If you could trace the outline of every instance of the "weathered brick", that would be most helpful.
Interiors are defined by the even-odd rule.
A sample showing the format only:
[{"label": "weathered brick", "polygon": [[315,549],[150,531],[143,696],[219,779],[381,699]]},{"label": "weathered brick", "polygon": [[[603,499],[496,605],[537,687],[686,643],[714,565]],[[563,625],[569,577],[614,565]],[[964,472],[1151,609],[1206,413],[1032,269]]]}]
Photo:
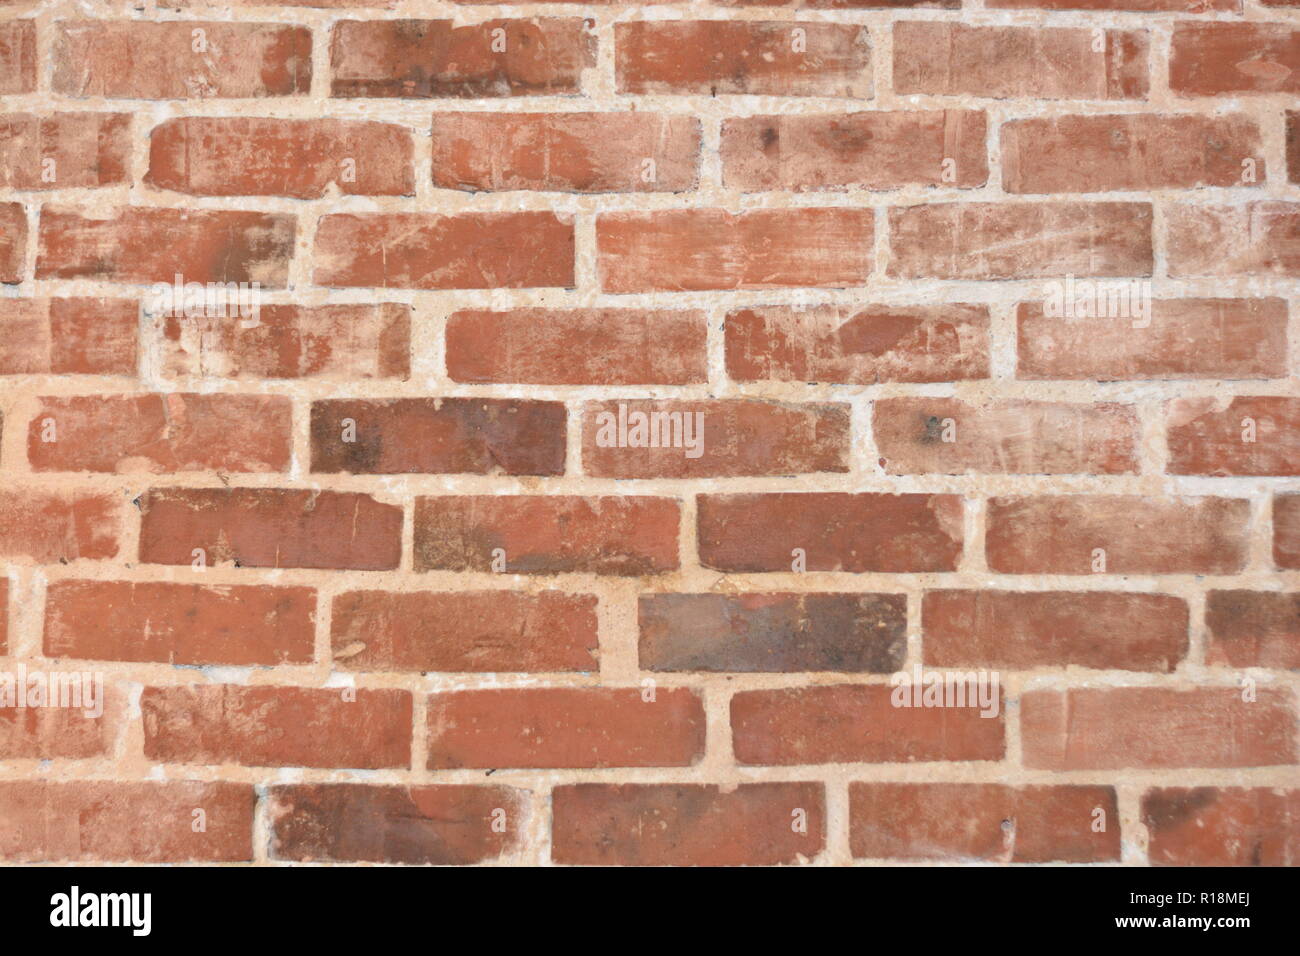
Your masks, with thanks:
[{"label": "weathered brick", "polygon": [[1148,91],[1148,31],[1107,29],[1098,36],[1093,29],[1077,27],[978,26],[942,21],[896,21],[893,27],[893,87],[896,94],[962,95],[997,98],[1086,99],[1101,100],[1144,99]]},{"label": "weathered brick", "polygon": [[521,767],[526,768],[686,766],[698,760],[704,750],[705,718],[702,702],[694,691],[683,688],[656,688],[648,699],[641,688],[594,687],[590,688],[523,688],[472,690],[432,695],[428,701],[429,769]]},{"label": "weathered brick", "polygon": [[1137,454],[1140,427],[1135,406],[1114,403],[1080,404],[1010,400],[978,405],[949,398],[892,398],[875,401],[873,411],[873,434],[882,467],[890,474],[1032,473],[1043,474],[1074,473],[1105,474],[1136,473],[1139,469]]},{"label": "weathered brick", "polygon": [[44,374],[67,375],[71,374],[135,376],[137,368],[138,303],[129,299],[79,297],[73,298],[0,299],[0,375]]},{"label": "weathered brick", "polygon": [[462,398],[414,399],[314,401],[311,408],[312,471],[318,473],[464,473],[523,475],[558,475],[564,472],[566,415],[563,403],[520,400]]},{"label": "weathered brick", "polygon": [[111,495],[89,492],[45,491],[34,488],[0,488],[0,556],[10,559],[24,557],[43,564],[66,563],[80,559],[99,560],[116,557],[119,552],[122,530],[122,503]]},{"label": "weathered brick", "polygon": [[867,28],[855,24],[761,21],[681,20],[640,20],[615,24],[615,64],[618,92],[637,94],[741,94],[870,98],[872,94],[870,44]]},{"label": "weathered brick", "polygon": [[1183,21],[1174,23],[1169,68],[1169,84],[1173,93],[1185,96],[1210,96],[1228,93],[1300,93],[1300,44],[1297,40],[1299,32],[1284,23],[1207,22]]},{"label": "weathered brick", "polygon": [[553,793],[552,860],[557,864],[654,866],[677,865],[718,866],[767,866],[810,861],[820,853],[826,841],[825,798],[822,783],[743,783],[730,790],[707,784],[614,784],[586,783],[556,787]]},{"label": "weathered brick", "polygon": [[94,279],[130,283],[173,283],[179,274],[186,283],[256,283],[269,288],[286,286],[296,221],[292,215],[213,209],[180,209],[133,206],[115,208],[104,217],[86,217],[71,209],[45,207],[41,210],[36,279]]},{"label": "weathered brick", "polygon": [[457,785],[399,786],[357,784],[294,784],[273,786],[267,791],[272,859],[302,862],[326,862],[454,865],[479,863],[497,859],[519,839],[524,810],[521,792],[508,787]]},{"label": "weathered brick", "polygon": [[16,284],[22,281],[26,273],[26,262],[29,228],[25,209],[21,203],[0,203],[0,283],[9,284]]},{"label": "weathered brick", "polygon": [[582,415],[582,456],[585,473],[598,477],[629,478],[677,478],[748,475],[781,475],[824,472],[843,473],[849,470],[850,434],[850,406],[842,403],[793,404],[744,400],[677,401],[630,400],[586,403]]},{"label": "weathered brick", "polygon": [[578,94],[581,90],[581,71],[595,66],[595,38],[581,18],[535,18],[511,20],[493,20],[458,26],[451,20],[344,20],[335,24],[330,37],[331,95],[336,97],[475,98],[533,95]]},{"label": "weathered brick", "polygon": [[515,574],[587,573],[632,576],[662,573],[678,568],[679,504],[675,499],[632,496],[489,495],[416,497],[414,528],[415,570],[489,571],[498,569]]},{"label": "weathered brick", "polygon": [[882,111],[821,115],[762,115],[722,120],[721,156],[725,186],[751,192],[775,189],[798,191],[843,188],[893,189],[913,185],[975,188],[987,182],[986,114],[974,110]]},{"label": "weathered brick", "polygon": [[1300,790],[1275,788],[1211,787],[1162,787],[1149,790],[1142,797],[1142,821],[1150,834],[1149,857],[1154,865],[1195,866],[1293,866],[1300,862]]},{"label": "weathered brick", "polygon": [[868,385],[886,382],[940,382],[986,378],[989,373],[989,320],[986,306],[956,304],[937,306],[872,306],[860,307],[820,306],[809,309],[776,306],[728,312],[725,325],[726,366],[729,377],[741,381],[801,381]]},{"label": "weathered brick", "polygon": [[1015,120],[1001,125],[1003,188],[1010,193],[1070,193],[1261,185],[1265,180],[1265,165],[1259,128],[1253,119],[1242,114],[1221,116],[1134,114],[1113,116],[1069,116]]},{"label": "weathered brick", "polygon": [[371,769],[410,767],[413,702],[410,692],[393,689],[313,688],[208,684],[170,687],[145,687],[140,700],[146,759],[163,763],[222,764],[230,763],[272,767],[287,766]]},{"label": "weathered brick", "polygon": [[64,580],[52,582],[47,590],[43,650],[47,657],[118,661],[163,662],[179,666],[210,665],[242,666],[311,663],[314,650],[315,590],[301,587],[225,586],[152,582]]},{"label": "weathered brick", "polygon": [[1300,569],[1300,495],[1290,494],[1274,495],[1272,515],[1274,531],[1273,556],[1276,566],[1283,569]]},{"label": "weathered brick", "polygon": [[822,671],[888,673],[901,668],[906,652],[907,598],[900,594],[795,593],[690,594],[660,593],[639,596],[640,668],[652,671],[758,672],[811,672]]},{"label": "weathered brick", "polygon": [[1274,275],[1300,277],[1300,245],[1296,238],[1300,233],[1300,202],[1257,201],[1238,205],[1179,204],[1165,207],[1168,235],[1168,263],[1171,276]]},{"label": "weathered brick", "polygon": [[767,572],[790,571],[799,549],[809,571],[884,572],[954,571],[963,549],[962,502],[956,495],[847,493],[823,493],[703,494],[698,497],[698,538],[702,565],[729,572]]},{"label": "weathered brick", "polygon": [[312,307],[293,305],[259,305],[256,325],[249,317],[236,321],[167,315],[162,321],[162,349],[164,366],[169,375],[206,378],[269,379],[407,379],[410,371],[411,307],[394,303],[372,305],[329,305]]},{"label": "weathered brick", "polygon": [[700,146],[700,120],[688,116],[633,112],[601,113],[546,113],[456,112],[434,114],[432,133],[432,168],[435,187],[472,191],[533,190],[587,193],[642,192],[684,192],[697,184]]},{"label": "weathered brick", "polygon": [[706,324],[703,312],[627,309],[597,309],[563,310],[524,308],[503,312],[470,310],[454,312],[448,319],[446,333],[447,372],[454,381],[473,383],[515,383],[545,385],[686,385],[707,380]]},{"label": "weathered brick", "polygon": [[1012,574],[1056,574],[1079,575],[1102,572],[1113,574],[1231,574],[1245,567],[1249,518],[1249,500],[1216,497],[1168,498],[1136,496],[1084,494],[1034,497],[995,497],[988,501],[986,552],[989,567],[996,572]]},{"label": "weathered brick", "polygon": [[225,488],[221,489],[170,489],[149,491],[138,500],[141,511],[140,560],[146,563],[185,565],[195,562],[194,550],[202,549],[206,566],[232,560],[237,567],[284,567],[389,570],[399,567],[403,508],[378,502],[369,495],[344,492],[262,488]]},{"label": "weathered brick", "polygon": [[719,209],[690,209],[601,214],[597,221],[597,263],[603,291],[614,293],[774,288],[796,286],[839,288],[865,284],[871,272],[874,235],[874,213],[869,209],[835,207],[831,208],[760,209],[735,214]]},{"label": "weathered brick", "polygon": [[973,590],[926,590],[922,601],[923,652],[925,665],[938,668],[980,668],[1022,670],[1044,667],[1079,667],[1169,673],[1187,654],[1189,612],[1186,600],[1172,595],[1118,592],[1029,591]]},{"label": "weathered brick", "polygon": [[165,22],[85,20],[55,22],[53,91],[76,98],[190,99],[264,97],[307,95],[311,86],[312,39],[308,27],[265,23],[178,21]]},{"label": "weathered brick", "polygon": [[324,286],[435,289],[479,289],[574,286],[574,230],[572,220],[549,212],[468,212],[445,216],[425,213],[334,214],[323,217],[318,225],[313,262],[316,283]]},{"label": "weathered brick", "polygon": [[1148,276],[1153,271],[1152,208],[1148,203],[1097,202],[962,202],[890,208],[889,213],[891,256],[888,272],[895,277],[985,280],[1066,276]]},{"label": "weathered brick", "polygon": [[0,188],[38,190],[104,186],[131,182],[129,171],[131,116],[125,113],[95,113],[61,112],[45,114],[18,113],[0,116]]},{"label": "weathered brick", "polygon": [[596,671],[598,664],[596,597],[559,592],[477,591],[450,592],[347,591],[333,600],[331,638],[334,666],[345,670],[443,672],[553,672]]},{"label": "weathered brick", "polygon": [[1018,306],[1018,378],[1124,380],[1188,378],[1268,378],[1286,375],[1287,303],[1279,298],[1251,299],[1152,299],[1149,316],[1065,319],[1045,314],[1043,302],[1024,302]]},{"label": "weathered brick", "polygon": [[413,148],[410,130],[396,124],[316,118],[305,120],[240,117],[180,117],[162,123],[150,132],[149,168],[144,181],[155,187],[195,195],[229,196],[280,195],[303,199],[321,198],[333,186],[346,195],[413,195],[415,190],[412,164]]},{"label": "weathered brick", "polygon": [[161,473],[196,471],[241,472],[284,472],[289,466],[291,451],[292,411],[290,400],[283,396],[156,394],[43,398],[28,428],[28,456],[34,471],[130,472]]},{"label": "weathered brick", "polygon": [[1168,471],[1172,474],[1190,474],[1223,476],[1246,475],[1300,475],[1300,399],[1280,396],[1237,396],[1220,400],[1213,397],[1176,399],[1168,403],[1166,410],[1166,431],[1169,455]]},{"label": "weathered brick", "polygon": [[[1078,863],[1119,862],[1121,828],[1115,789],[1109,786],[1073,785],[1012,786],[972,783],[854,783],[850,784],[850,844],[854,857],[887,859],[1016,863]],[[1093,829],[1098,818],[1105,824],[1101,831]]]},{"label": "weathered brick", "polygon": [[1022,741],[1025,767],[1043,770],[1080,770],[1194,767],[1250,767],[1297,763],[1294,729],[1296,717],[1288,692],[1279,688],[1259,688],[1255,700],[1243,701],[1240,688],[1234,687],[1202,687],[1186,690],[1158,687],[1113,687],[1029,691],[1020,698]]},{"label": "weathered brick", "polygon": [[[4,700],[4,706],[0,707],[0,760],[23,760],[86,759],[108,755],[111,732],[106,714],[95,715],[99,711],[107,711],[110,703],[99,697],[99,690],[90,672],[59,672],[66,680],[67,700],[77,707],[49,706],[37,702],[33,695],[50,686],[47,682],[30,682],[39,673],[51,679],[51,671],[36,664],[25,664],[28,683],[22,682],[23,672],[15,670],[0,680],[0,700]],[[101,692],[106,696],[115,691],[106,681]],[[80,683],[70,682],[75,677]],[[89,697],[83,689],[89,689]]]},{"label": "weathered brick", "polygon": [[36,20],[32,19],[0,21],[0,94],[11,95],[35,92],[37,83]]},{"label": "weathered brick", "polygon": [[1206,628],[1208,639],[1207,663],[1235,667],[1265,667],[1300,670],[1300,592],[1287,592],[1235,589],[1209,591],[1206,597]]},{"label": "weathered brick", "polygon": [[730,711],[734,750],[738,763],[754,765],[794,765],[828,763],[907,763],[919,761],[996,761],[1004,756],[1004,716],[1000,698],[996,703],[997,715],[985,717],[977,706],[955,707],[899,707],[890,700],[896,689],[887,685],[850,685],[846,684],[737,692],[732,698]]},{"label": "weathered brick", "polygon": [[[253,859],[253,817],[256,800],[254,788],[249,784],[176,780],[161,782],[99,781],[0,781],[0,858],[13,863],[78,862],[144,863],[243,862]],[[202,811],[203,829],[196,829],[196,811]]]}]

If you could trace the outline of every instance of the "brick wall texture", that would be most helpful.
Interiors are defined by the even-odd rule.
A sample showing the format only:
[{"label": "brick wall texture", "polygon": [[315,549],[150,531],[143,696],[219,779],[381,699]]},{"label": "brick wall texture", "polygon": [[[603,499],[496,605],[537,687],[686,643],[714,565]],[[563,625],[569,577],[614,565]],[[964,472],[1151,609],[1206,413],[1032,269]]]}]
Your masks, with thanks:
[{"label": "brick wall texture", "polygon": [[[1053,863],[1286,865],[1300,863],[1300,16],[1295,0],[724,0],[480,5],[439,0],[0,0],[0,682],[0,861],[567,865]],[[102,682],[101,708],[22,699],[28,687],[60,677]],[[922,698],[925,674],[991,692],[991,706]]]}]

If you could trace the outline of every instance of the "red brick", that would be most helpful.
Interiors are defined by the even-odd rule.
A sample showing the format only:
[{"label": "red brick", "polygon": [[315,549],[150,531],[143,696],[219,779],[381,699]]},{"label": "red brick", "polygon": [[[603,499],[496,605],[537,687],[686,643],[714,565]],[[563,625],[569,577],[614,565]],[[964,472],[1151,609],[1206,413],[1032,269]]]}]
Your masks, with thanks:
[{"label": "red brick", "polygon": [[430,289],[482,289],[574,286],[574,231],[572,219],[547,212],[469,212],[446,216],[426,213],[327,214],[318,225],[314,258],[315,281],[318,285]]},{"label": "red brick", "polygon": [[557,591],[458,591],[450,592],[347,591],[333,600],[331,641],[335,668],[360,671],[466,672],[577,672],[598,670],[597,599],[594,595],[572,595]]},{"label": "red brick", "polygon": [[585,688],[525,688],[472,690],[432,695],[428,700],[429,769],[478,768],[595,768],[606,767],[689,766],[703,756],[706,720],[701,700],[694,691],[683,688],[657,688],[648,701],[640,688],[589,687]]},{"label": "red brick", "polygon": [[[494,860],[518,841],[526,808],[520,791],[507,787],[452,785],[404,786],[345,784],[294,784],[270,787],[268,803],[272,859],[305,862],[361,862],[403,864],[464,865]],[[497,831],[498,819],[506,830]]]},{"label": "red brick", "polygon": [[632,192],[682,192],[696,187],[700,152],[700,120],[689,116],[632,112],[588,113],[544,113],[456,112],[434,114],[432,132],[432,178],[436,187],[470,191],[535,190],[587,193]]},{"label": "red brick", "polygon": [[1211,96],[1229,93],[1300,93],[1300,44],[1297,31],[1283,23],[1210,22],[1176,22],[1173,29],[1169,81],[1171,90],[1176,94],[1188,96]]},{"label": "red brick", "polygon": [[[1134,114],[1114,116],[1068,116],[1014,120],[1001,126],[1001,149],[1004,190],[1013,193],[1065,193],[1194,188],[1208,186],[1262,185],[1266,177],[1259,127],[1252,118],[1242,115],[1176,115]],[[1254,180],[1244,181],[1244,160],[1252,160]]]},{"label": "red brick", "polygon": [[416,497],[414,528],[415,570],[491,571],[500,548],[505,572],[516,574],[592,573],[626,576],[639,576],[673,571],[678,567],[679,505],[675,499],[632,496],[488,495]]},{"label": "red brick", "polygon": [[822,783],[744,783],[727,790],[709,784],[611,784],[589,783],[559,786],[553,792],[552,860],[557,864],[607,866],[769,866],[810,861],[824,849],[826,837],[825,797]]},{"label": "red brick", "polygon": [[801,381],[868,385],[886,382],[944,382],[989,377],[988,310],[986,306],[953,304],[936,306],[820,306],[807,309],[777,306],[733,311],[727,314],[725,328],[727,373],[735,381]]},{"label": "red brick", "polygon": [[[312,40],[308,27],[265,23],[177,21],[164,22],[84,20],[55,23],[53,91],[66,96],[149,99],[232,98],[307,95],[311,84]],[[203,30],[201,45],[196,30]]]},{"label": "red brick", "polygon": [[[463,473],[523,475],[558,475],[564,473],[566,414],[563,403],[503,399],[443,398],[435,399],[347,400],[313,402],[311,411],[312,471],[319,473]],[[355,425],[355,441],[345,441],[345,422]]]},{"label": "red brick", "polygon": [[1146,203],[1099,202],[966,202],[923,205],[889,209],[891,256],[888,273],[903,278],[975,279],[1021,279],[1058,276],[1146,276],[1152,274],[1152,207]]},{"label": "red brick", "polygon": [[1168,265],[1171,276],[1271,275],[1300,276],[1300,202],[1258,201],[1237,205],[1212,206],[1183,204],[1168,206],[1165,211],[1168,233]]},{"label": "red brick", "polygon": [[311,663],[314,649],[315,590],[299,587],[237,586],[233,587],[118,581],[66,580],[51,583],[47,592],[43,649],[46,657],[169,663],[178,666],[211,665],[258,666]]},{"label": "red brick", "polygon": [[[581,93],[581,71],[595,66],[595,38],[581,18],[534,18],[513,20],[493,20],[457,27],[452,20],[344,20],[335,24],[331,37],[331,95],[337,97],[474,98]],[[492,51],[496,38],[504,38],[504,52]]]},{"label": "red brick", "polygon": [[759,672],[830,672],[891,673],[903,666],[907,642],[907,598],[900,594],[801,593],[681,594],[642,594],[639,602],[640,668],[652,671]]},{"label": "red brick", "polygon": [[1247,767],[1297,763],[1297,752],[1294,737],[1295,714],[1288,691],[1278,688],[1259,688],[1256,701],[1244,701],[1238,686],[1183,689],[1146,687],[1075,688],[1065,691],[1047,690],[1024,692],[1020,705],[1024,763],[1027,768],[1049,770],[1098,770],[1102,769]]},{"label": "red brick", "polygon": [[7,655],[8,651],[7,635],[8,631],[8,620],[10,612],[9,605],[9,583],[7,577],[0,577],[0,657]]},{"label": "red brick", "polygon": [[1018,378],[1124,380],[1180,378],[1266,378],[1286,375],[1287,331],[1287,303],[1281,298],[1253,299],[1192,299],[1152,300],[1148,324],[1144,318],[1080,318],[1069,320],[1045,314],[1042,302],[1023,302],[1018,307]]},{"label": "red brick", "polygon": [[29,228],[25,209],[21,203],[0,203],[0,283],[15,284],[21,282],[26,274],[26,260]]},{"label": "red brick", "polygon": [[929,667],[1025,670],[1043,667],[1082,667],[1109,670],[1172,672],[1188,651],[1189,610],[1185,599],[1163,594],[1116,592],[1027,592],[988,590],[927,590],[922,601],[924,662]]},{"label": "red brick", "polygon": [[1176,399],[1168,403],[1166,410],[1166,428],[1169,454],[1168,473],[1189,474],[1223,476],[1248,475],[1300,475],[1300,399],[1277,396],[1238,396],[1221,399],[1212,397]]},{"label": "red brick", "polygon": [[873,433],[882,466],[889,474],[1029,473],[1034,474],[1122,474],[1139,472],[1137,449],[1141,429],[1134,406],[1114,403],[1080,404],[1009,400],[978,405],[948,398],[890,398],[874,402]]},{"label": "red brick", "polygon": [[264,287],[285,287],[293,248],[295,221],[292,215],[215,209],[191,210],[133,206],[116,208],[102,217],[85,217],[74,210],[46,207],[41,210],[36,279],[93,279],[132,283],[173,283],[179,273],[185,282],[258,283]]},{"label": "red brick", "polygon": [[413,701],[410,692],[394,689],[312,688],[210,684],[172,687],[145,687],[139,702],[143,719],[145,757],[153,762],[372,769],[410,767]]},{"label": "red brick", "polygon": [[0,116],[0,187],[25,190],[37,190],[104,186],[129,182],[131,116],[124,113],[82,113],[66,112],[41,115],[21,113]]},{"label": "red brick", "polygon": [[1005,716],[1000,698],[996,716],[984,717],[978,707],[899,707],[890,701],[896,689],[886,684],[863,685],[842,684],[771,690],[740,691],[732,697],[730,713],[735,755],[741,765],[795,765],[825,763],[907,763],[919,761],[995,761],[1003,758]]},{"label": "red brick", "polygon": [[[253,859],[253,818],[257,795],[250,784],[190,781],[144,782],[90,781],[9,781],[0,783],[0,858],[10,862],[40,863],[65,861],[159,863],[198,862],[245,862]],[[201,819],[202,829],[194,829]]]},{"label": "red brick", "polygon": [[[818,115],[765,115],[723,119],[721,153],[725,186],[751,192],[773,189],[800,191],[851,187],[884,190],[916,185],[968,188],[984,185],[987,179],[986,115],[981,111],[947,110],[939,111],[881,111]],[[944,167],[951,162],[950,174]]]},{"label": "red brick", "polygon": [[1273,555],[1276,566],[1283,569],[1300,569],[1300,495],[1282,494],[1273,497],[1273,522],[1274,532]]},{"label": "red brick", "polygon": [[1207,593],[1206,628],[1208,637],[1207,662],[1213,665],[1225,665],[1238,668],[1255,667],[1300,670],[1300,591],[1213,590]]},{"label": "red brick", "polygon": [[167,473],[193,471],[245,472],[286,472],[291,458],[292,407],[289,399],[282,396],[167,394],[43,398],[28,428],[28,454],[33,470],[134,473]]},{"label": "red brick", "polygon": [[87,492],[45,491],[12,487],[0,489],[0,555],[6,558],[25,557],[44,564],[65,563],[81,559],[95,560],[118,556],[122,527],[119,500],[110,495]]},{"label": "red brick", "polygon": [[[646,400],[591,402],[583,405],[583,467],[588,476],[620,478],[675,478],[813,473],[846,473],[849,469],[851,406],[841,403],[781,403],[739,399],[698,401]],[[647,442],[646,447],[632,447],[633,440]],[[641,421],[641,439],[633,428]],[[618,446],[625,439],[628,447]]]},{"label": "red brick", "polygon": [[613,293],[802,287],[839,288],[866,284],[871,271],[874,234],[874,212],[870,209],[840,207],[754,210],[735,214],[717,208],[608,213],[597,217],[597,256],[602,290]]},{"label": "red brick", "polygon": [[0,21],[0,94],[6,95],[32,93],[37,89],[36,21],[32,19]]},{"label": "red brick", "polygon": [[204,549],[208,566],[232,560],[236,567],[286,567],[373,570],[393,570],[399,566],[401,543],[402,507],[381,503],[366,494],[269,488],[155,489],[141,497],[140,561],[147,563],[189,565],[194,561],[193,550]]},{"label": "red brick", "polygon": [[504,312],[458,311],[448,318],[446,333],[446,362],[451,380],[472,383],[514,383],[548,385],[685,385],[707,381],[706,320],[703,312],[632,309],[597,309],[563,310],[524,308]]},{"label": "red brick", "polygon": [[[41,760],[94,758],[109,754],[110,732],[107,716],[93,716],[96,710],[109,711],[109,702],[98,697],[68,696],[68,701],[84,705],[80,707],[18,706],[16,696],[23,686],[21,671],[11,664],[0,684],[0,698],[6,702],[0,709],[0,760],[37,759]],[[90,672],[84,672],[83,684],[71,683],[66,685],[70,695],[79,694],[82,687],[92,687],[94,682]],[[29,682],[38,672],[50,678],[51,672],[36,663],[24,664]],[[101,693],[106,697],[114,693],[114,688],[105,682]],[[70,680],[73,675],[61,670],[62,677]],[[91,693],[98,696],[100,690],[96,687]],[[27,684],[29,695],[33,685]]]},{"label": "red brick", "polygon": [[792,567],[792,549],[804,550],[807,571],[884,572],[900,573],[955,570],[962,551],[963,524],[961,499],[957,496],[924,494],[828,493],[705,494],[698,497],[698,537],[701,563],[707,568],[735,572],[789,572]]},{"label": "red brick", "polygon": [[1142,821],[1150,834],[1149,857],[1154,865],[1197,866],[1294,866],[1300,863],[1300,790],[1275,788],[1201,787],[1172,787],[1150,789],[1142,797]]},{"label": "red brick", "polygon": [[[1120,858],[1120,820],[1115,789],[1109,786],[1012,786],[972,783],[856,783],[850,783],[850,844],[853,855],[858,858],[1015,863],[1078,863],[1117,862]],[[1094,832],[1094,820],[1104,820],[1104,831]],[[1105,817],[1093,816],[1099,808]]]},{"label": "red brick", "polygon": [[0,375],[46,374],[135,375],[137,368],[137,332],[139,305],[134,299],[74,298],[0,299]]},{"label": "red brick", "polygon": [[[872,94],[870,42],[867,28],[854,24],[760,21],[678,21],[658,20],[615,23],[615,61],[618,92],[637,94],[749,94],[783,96],[822,96],[870,98]],[[795,30],[803,31],[803,43],[797,44]]]},{"label": "red brick", "polygon": [[990,570],[1012,574],[1094,574],[1094,549],[1104,549],[1106,574],[1229,574],[1242,570],[1246,563],[1249,516],[1248,500],[1213,497],[1176,498],[1088,494],[1061,496],[991,498],[987,506],[986,555]]},{"label": "red brick", "polygon": [[413,146],[409,129],[388,123],[317,118],[305,120],[239,117],[181,117],[159,124],[150,134],[149,168],[144,182],[158,188],[196,195],[232,196],[251,195],[280,195],[303,199],[321,198],[334,186],[344,195],[414,195],[415,189],[412,164]]},{"label": "red brick", "polygon": [[259,305],[256,326],[247,318],[234,321],[169,315],[163,319],[163,363],[168,374],[179,376],[260,379],[407,379],[410,369],[411,306],[393,303],[319,306]]},{"label": "red brick", "polygon": [[1020,26],[977,26],[941,21],[897,21],[893,28],[893,87],[896,94],[963,95],[998,98],[1085,99],[1102,100],[1143,99],[1147,96],[1149,34],[1143,30],[1104,30],[1104,49],[1095,49],[1095,34],[1092,28]]}]

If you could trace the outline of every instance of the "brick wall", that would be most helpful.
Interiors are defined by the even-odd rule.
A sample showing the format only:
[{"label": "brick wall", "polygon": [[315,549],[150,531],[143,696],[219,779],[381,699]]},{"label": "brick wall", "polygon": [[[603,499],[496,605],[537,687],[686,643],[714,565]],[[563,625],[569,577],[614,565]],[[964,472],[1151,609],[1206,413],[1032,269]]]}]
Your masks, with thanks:
[{"label": "brick wall", "polygon": [[[948,861],[1275,864],[1300,863],[1300,390],[1300,16],[1294,0],[908,0],[484,6],[411,0],[121,4],[7,0],[0,21],[0,672],[103,676],[103,709],[0,706],[0,860],[19,861],[753,864]],[[899,706],[897,676],[996,675],[991,708]],[[184,283],[255,285],[256,316],[230,317],[162,295],[179,275]],[[669,447],[637,447],[635,422],[652,414],[680,429]],[[1092,288],[1100,315],[1061,316],[1052,295],[1077,303]]]}]

